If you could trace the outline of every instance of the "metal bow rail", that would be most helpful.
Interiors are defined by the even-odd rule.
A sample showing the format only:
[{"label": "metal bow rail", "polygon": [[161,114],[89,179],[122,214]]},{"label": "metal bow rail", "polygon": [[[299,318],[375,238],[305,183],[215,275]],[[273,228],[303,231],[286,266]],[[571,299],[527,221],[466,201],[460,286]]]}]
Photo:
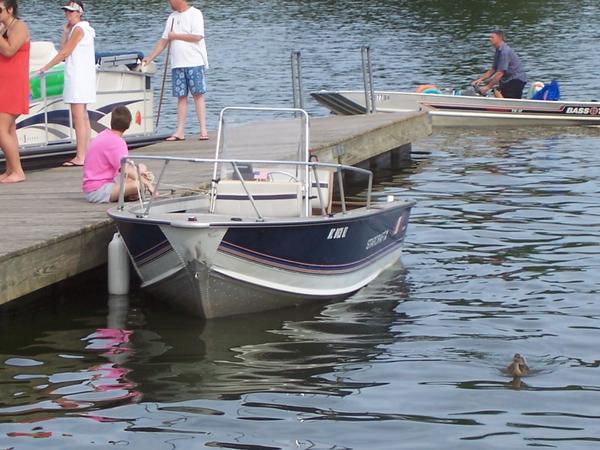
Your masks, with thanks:
[{"label": "metal bow rail", "polygon": [[[216,173],[218,165],[230,165],[242,187],[255,212],[257,221],[263,221],[264,219],[257,206],[255,200],[240,171],[239,167],[244,165],[305,167],[307,172],[312,171],[314,178],[321,211],[323,215],[327,215],[326,207],[322,190],[317,171],[319,168],[330,169],[335,169],[337,176],[338,187],[343,215],[347,213],[347,206],[344,192],[343,179],[343,170],[368,175],[366,208],[371,208],[373,173],[365,169],[339,164],[296,161],[212,159],[179,157],[136,155],[135,158],[126,157],[121,160],[121,173],[118,209],[123,211],[125,207],[124,191],[126,178],[126,167],[131,164],[135,166],[138,161],[163,161],[163,163],[153,191],[158,192],[167,168],[172,162],[180,162],[196,164],[214,164]],[[139,217],[149,217],[152,207],[156,201],[156,197],[152,196],[146,201],[140,174],[137,170],[143,212],[140,212]],[[312,185],[312,181],[308,175],[303,181],[304,216],[308,217],[312,209],[311,204],[312,199],[310,195]],[[213,188],[210,194],[211,207],[209,212],[213,212],[217,194],[216,187],[218,181],[213,180]]]}]

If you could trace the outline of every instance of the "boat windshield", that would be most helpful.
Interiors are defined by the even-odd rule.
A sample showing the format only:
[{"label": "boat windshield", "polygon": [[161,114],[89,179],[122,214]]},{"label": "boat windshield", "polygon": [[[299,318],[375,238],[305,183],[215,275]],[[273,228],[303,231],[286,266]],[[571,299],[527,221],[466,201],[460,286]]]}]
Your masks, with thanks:
[{"label": "boat windshield", "polygon": [[309,136],[308,117],[305,111],[295,109],[277,108],[226,108],[221,112],[217,148],[215,158],[219,159],[243,161],[248,160],[281,161],[281,165],[270,164],[264,167],[242,162],[238,165],[239,173],[236,173],[230,164],[216,164],[214,170],[215,179],[226,180],[239,179],[259,181],[303,181],[306,172],[302,166],[292,166],[284,162],[306,162],[309,158]]}]

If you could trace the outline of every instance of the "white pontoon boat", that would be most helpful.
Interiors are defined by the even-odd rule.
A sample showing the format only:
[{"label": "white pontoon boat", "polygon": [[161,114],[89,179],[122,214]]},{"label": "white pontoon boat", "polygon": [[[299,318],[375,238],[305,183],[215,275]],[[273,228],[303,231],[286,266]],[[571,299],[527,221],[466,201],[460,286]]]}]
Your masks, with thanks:
[{"label": "white pontoon boat", "polygon": [[[62,97],[64,77],[63,65],[58,65],[42,77],[36,76],[36,71],[58,54],[52,42],[32,42],[30,61],[30,81],[31,91],[29,115],[20,116],[17,121],[17,130],[22,160],[45,158],[52,156],[74,155],[75,139],[70,108],[64,103]],[[133,119],[131,128],[126,132],[125,137],[130,147],[145,145],[159,139],[154,129],[153,116],[153,93],[150,80],[155,71],[155,65],[141,66],[142,55],[135,52],[126,53],[96,53],[97,81],[97,103],[88,106],[91,127],[93,136],[110,126],[111,110],[118,105],[124,105],[130,109]]]}]

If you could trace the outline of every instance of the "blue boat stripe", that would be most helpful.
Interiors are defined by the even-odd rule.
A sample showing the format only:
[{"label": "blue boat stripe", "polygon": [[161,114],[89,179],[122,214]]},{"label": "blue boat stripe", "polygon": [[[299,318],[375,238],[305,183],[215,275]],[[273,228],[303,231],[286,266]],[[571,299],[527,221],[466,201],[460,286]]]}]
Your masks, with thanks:
[{"label": "blue boat stripe", "polygon": [[144,250],[136,255],[135,258],[141,258],[146,254],[152,252],[156,249],[160,247],[162,247],[166,244],[169,244],[168,240],[164,239],[153,246],[149,248]]},{"label": "blue boat stripe", "polygon": [[[272,195],[268,194],[263,195],[259,194],[252,194],[252,198],[255,200],[279,200],[296,199],[299,197],[295,194],[276,194]],[[217,200],[247,200],[249,199],[248,195],[244,194],[232,194],[228,195],[222,194],[217,195]]]},{"label": "blue boat stripe", "polygon": [[133,259],[140,265],[145,265],[159,258],[173,249],[168,241],[164,241],[164,242],[160,244],[160,247],[155,246],[153,252],[144,256],[141,255],[147,254],[149,250],[145,251],[140,254],[136,255]]}]

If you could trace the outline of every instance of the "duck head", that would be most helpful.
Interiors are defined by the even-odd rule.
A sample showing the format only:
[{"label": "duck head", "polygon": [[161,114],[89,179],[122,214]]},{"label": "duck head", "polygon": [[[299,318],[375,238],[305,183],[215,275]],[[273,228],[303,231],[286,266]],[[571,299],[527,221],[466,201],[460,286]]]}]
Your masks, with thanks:
[{"label": "duck head", "polygon": [[513,358],[512,362],[509,365],[506,370],[508,373],[514,377],[519,377],[527,375],[529,372],[529,368],[525,362],[525,358],[518,353],[516,353]]}]

